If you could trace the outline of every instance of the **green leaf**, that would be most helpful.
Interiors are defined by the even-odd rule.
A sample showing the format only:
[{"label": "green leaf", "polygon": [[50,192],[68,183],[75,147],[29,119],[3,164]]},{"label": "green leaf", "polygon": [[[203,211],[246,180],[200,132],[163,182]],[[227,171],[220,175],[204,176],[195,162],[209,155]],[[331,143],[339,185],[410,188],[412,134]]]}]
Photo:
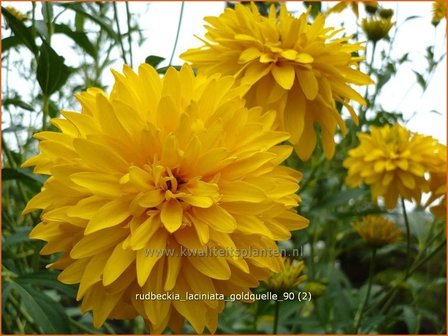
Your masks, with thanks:
[{"label": "green leaf", "polygon": [[2,281],[2,314],[4,317],[5,311],[5,306],[11,292],[12,287],[10,282],[6,281]]},{"label": "green leaf", "polygon": [[164,58],[159,56],[153,55],[149,55],[151,56],[146,57],[145,62],[146,63],[150,65],[155,68],[157,68],[158,65],[166,59]]},{"label": "green leaf", "polygon": [[10,49],[18,46],[21,44],[21,40],[16,36],[8,36],[10,37],[3,38],[1,43],[2,49],[2,53],[5,52]]},{"label": "green leaf", "polygon": [[6,237],[3,236],[2,242],[2,246],[4,249],[8,249],[14,245],[17,244],[30,241],[28,236],[31,229],[30,227],[20,227],[16,229],[16,232]]},{"label": "green leaf", "polygon": [[77,32],[82,32],[84,30],[84,26],[85,18],[81,13],[76,12],[75,15],[75,28]]},{"label": "green leaf", "polygon": [[3,103],[4,107],[8,107],[6,106],[13,105],[22,108],[29,111],[34,111],[34,107],[27,103],[21,100],[20,97],[15,97],[13,98],[7,98],[3,100]]},{"label": "green leaf", "polygon": [[19,168],[2,168],[2,181],[14,180],[18,180],[26,185],[34,187],[30,189],[38,189],[33,191],[39,192],[42,185],[45,180],[45,177],[40,176],[32,174],[29,169]]},{"label": "green leaf", "polygon": [[304,1],[303,5],[307,8],[311,6],[311,11],[310,13],[313,18],[315,18],[321,11],[321,2],[319,1]]},{"label": "green leaf", "polygon": [[53,93],[58,90],[64,85],[68,78],[70,73],[70,69],[66,66],[64,62],[64,58],[56,53],[47,42],[43,41],[42,45],[40,48],[40,54],[38,59],[37,72],[37,79],[40,86],[44,95],[50,96]]},{"label": "green leaf", "polygon": [[14,33],[33,54],[37,55],[38,50],[36,45],[35,40],[30,30],[19,20],[5,8],[1,7],[2,13],[8,25]]},{"label": "green leaf", "polygon": [[16,282],[11,282],[13,287],[21,297],[21,304],[31,317],[42,329],[44,333],[70,333],[68,316],[66,315],[62,306],[41,292],[36,290],[29,286],[22,286]]},{"label": "green leaf", "polygon": [[418,324],[418,316],[417,316],[412,308],[406,305],[402,305],[403,311],[403,317],[407,327],[408,331],[409,334],[413,334],[418,333],[418,329],[417,331],[416,328]]},{"label": "green leaf", "polygon": [[66,36],[70,38],[81,48],[88,54],[94,58],[98,57],[97,56],[97,51],[96,49],[90,41],[87,36],[86,33],[79,31],[74,31],[68,26],[64,24],[56,24],[54,25],[55,31],[53,32],[58,33],[65,34]]},{"label": "green leaf", "polygon": [[367,194],[367,190],[361,189],[348,189],[331,195],[321,200],[318,205],[318,208],[335,208],[335,207],[347,204],[350,200],[359,198]]},{"label": "green leaf", "polygon": [[58,291],[72,298],[76,297],[77,290],[75,285],[68,285],[64,284],[57,280],[57,273],[49,271],[39,272],[30,274],[26,274],[22,275],[16,279],[17,283],[21,284],[23,286],[31,285],[36,286],[41,286],[44,288],[53,289]]},{"label": "green leaf", "polygon": [[120,37],[115,32],[107,23],[103,21],[104,18],[97,17],[85,11],[81,3],[55,3],[55,5],[72,10],[79,14],[80,14],[94,22],[100,26],[113,40],[118,41]]},{"label": "green leaf", "polygon": [[417,78],[417,79],[418,84],[423,88],[421,89],[426,90],[427,84],[425,79],[424,79],[423,75],[418,72],[414,70],[413,72],[414,72]]}]

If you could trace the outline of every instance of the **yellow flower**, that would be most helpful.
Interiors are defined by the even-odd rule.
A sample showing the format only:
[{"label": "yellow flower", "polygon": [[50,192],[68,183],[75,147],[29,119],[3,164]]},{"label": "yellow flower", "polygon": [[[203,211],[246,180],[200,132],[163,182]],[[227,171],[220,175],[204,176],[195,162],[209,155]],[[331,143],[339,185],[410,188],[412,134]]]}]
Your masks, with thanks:
[{"label": "yellow flower", "polygon": [[[445,145],[439,144],[439,148],[438,153],[439,163],[436,169],[430,172],[429,185],[430,192],[430,196],[425,205],[426,206],[431,205],[430,209],[433,214],[438,217],[446,217],[446,200],[447,196],[446,181],[447,177],[446,170],[446,165],[447,151]],[[438,199],[440,201],[434,205],[434,204]]]},{"label": "yellow flower", "polygon": [[264,113],[258,108],[247,109],[242,98],[242,89],[233,87],[234,77],[196,76],[188,65],[178,71],[171,67],[162,79],[153,68],[146,64],[140,66],[137,74],[125,65],[124,75],[114,72],[115,84],[110,96],[98,89],[90,89],[76,96],[82,106],[82,113],[62,111],[63,118],[51,121],[62,132],[42,132],[35,135],[40,141],[40,154],[23,163],[24,167],[35,166],[35,173],[50,175],[40,193],[30,200],[24,213],[42,208],[41,221],[30,233],[31,239],[41,239],[48,243],[40,252],[45,255],[59,253],[61,257],[49,267],[63,270],[57,279],[68,284],[80,284],[76,300],[83,300],[81,311],[93,311],[93,323],[98,328],[107,319],[129,319],[139,314],[143,316],[151,332],[160,334],[168,326],[179,333],[186,319],[199,334],[206,327],[211,332],[216,331],[218,314],[224,307],[224,301],[210,299],[182,301],[178,299],[144,299],[139,294],[151,293],[156,294],[177,293],[182,299],[186,293],[220,293],[226,295],[248,291],[274,272],[281,271],[282,264],[275,241],[290,238],[290,231],[307,227],[307,221],[293,210],[301,199],[295,194],[301,174],[294,170],[280,165],[291,153],[292,147],[278,144],[288,139],[288,133],[271,130],[276,116],[273,111]]},{"label": "yellow flower", "polygon": [[382,18],[376,19],[378,18],[371,18],[367,19],[362,19],[361,26],[368,39],[373,42],[377,42],[382,39],[388,37],[389,32],[393,25],[393,23],[390,18],[386,19]]},{"label": "yellow flower", "polygon": [[435,27],[439,24],[442,19],[446,18],[447,9],[447,5],[446,0],[437,0],[433,2],[432,7],[433,16],[432,19],[432,23]]},{"label": "yellow flower", "polygon": [[7,6],[5,7],[8,12],[14,16],[17,20],[22,21],[26,21],[28,18],[27,14],[25,14],[21,12],[15,8],[11,6]]},{"label": "yellow flower", "polygon": [[356,123],[358,118],[350,104],[351,99],[365,105],[364,99],[348,84],[365,85],[373,82],[370,78],[358,70],[358,63],[364,58],[352,55],[364,48],[358,43],[349,43],[350,37],[333,38],[342,31],[325,26],[325,16],[319,15],[312,24],[308,23],[309,10],[296,18],[288,12],[283,3],[278,18],[274,6],[270,10],[269,17],[260,16],[256,5],[246,6],[239,4],[234,9],[227,9],[218,17],[205,17],[207,31],[203,47],[191,49],[181,55],[183,59],[190,62],[202,72],[209,74],[218,72],[228,75],[234,75],[248,90],[246,96],[249,106],[262,106],[267,109],[274,109],[278,111],[277,124],[280,130],[285,130],[291,134],[290,142],[295,145],[296,152],[303,159],[309,159],[316,145],[315,123],[320,126],[324,151],[328,158],[333,157],[335,148],[334,137],[337,125],[346,132],[345,124],[335,104],[340,103],[348,109]]},{"label": "yellow flower", "polygon": [[362,238],[367,245],[373,247],[380,247],[385,245],[394,243],[402,239],[402,231],[396,227],[395,223],[383,217],[379,216],[368,215],[361,220],[352,224],[354,229]]},{"label": "yellow flower", "polygon": [[419,204],[422,192],[429,192],[428,183],[425,174],[438,166],[438,143],[434,138],[411,132],[399,124],[387,125],[380,128],[372,127],[371,134],[362,133],[358,135],[361,144],[348,152],[348,157],[343,164],[348,169],[347,184],[352,187],[356,187],[362,182],[370,186],[372,194],[372,198],[376,201],[381,195],[384,199],[386,208],[393,209],[396,205],[398,196],[408,200],[415,199]]},{"label": "yellow flower", "polygon": [[266,282],[268,288],[273,291],[277,293],[282,293],[296,288],[300,284],[304,282],[307,278],[307,276],[302,274],[304,267],[304,261],[293,260],[289,258],[284,258],[284,269],[277,273],[273,273]]}]

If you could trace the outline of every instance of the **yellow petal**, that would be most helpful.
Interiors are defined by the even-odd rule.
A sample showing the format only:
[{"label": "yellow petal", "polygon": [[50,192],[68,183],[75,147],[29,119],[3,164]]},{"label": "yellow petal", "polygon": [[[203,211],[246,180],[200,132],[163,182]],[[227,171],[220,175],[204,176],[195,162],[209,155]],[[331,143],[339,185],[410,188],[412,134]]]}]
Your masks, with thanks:
[{"label": "yellow petal", "polygon": [[98,170],[100,172],[123,173],[127,172],[129,166],[127,162],[112,150],[105,146],[99,144],[92,141],[87,140],[78,138],[73,141],[74,148],[87,165],[94,169]]},{"label": "yellow petal", "polygon": [[217,205],[213,205],[212,207],[208,208],[192,208],[193,216],[198,218],[204,222],[212,228],[218,231],[228,233],[233,232],[236,228],[237,224],[233,216],[229,214],[226,210]]},{"label": "yellow petal", "polygon": [[160,229],[152,237],[148,244],[150,250],[144,249],[137,251],[136,261],[137,279],[139,286],[142,287],[144,286],[154,266],[159,259],[163,257],[164,251],[166,244],[167,233],[166,230]]},{"label": "yellow petal", "polygon": [[275,63],[272,67],[272,74],[276,81],[280,86],[286,90],[290,90],[292,87],[294,83],[295,76],[294,67],[290,65],[275,65]]},{"label": "yellow petal", "polygon": [[314,58],[310,55],[307,53],[299,53],[295,59],[296,62],[306,64],[312,63],[314,60]]},{"label": "yellow petal", "polygon": [[246,49],[240,54],[238,61],[239,64],[243,64],[251,61],[261,56],[261,52],[256,48],[255,47],[251,47]]},{"label": "yellow petal", "polygon": [[189,256],[188,259],[195,268],[203,274],[217,280],[228,280],[231,275],[230,267],[227,263],[226,258],[217,256]]},{"label": "yellow petal", "polygon": [[118,244],[113,251],[108,260],[104,268],[103,275],[103,285],[107,286],[114,282],[127,268],[134,261],[136,256],[134,251],[126,249],[123,249],[122,244]]},{"label": "yellow petal", "polygon": [[85,236],[74,246],[70,252],[70,257],[76,259],[84,258],[95,255],[112,247],[116,245],[123,240],[128,233],[127,229],[120,229],[115,228],[111,229],[108,229],[93,233]]},{"label": "yellow petal", "polygon": [[107,228],[121,224],[122,222],[130,216],[129,209],[129,201],[125,199],[117,199],[108,203],[99,209],[89,222],[84,233],[88,234]]},{"label": "yellow petal", "polygon": [[318,82],[312,70],[302,70],[296,69],[297,75],[297,77],[303,92],[308,100],[313,100],[316,98],[319,91],[319,87]]},{"label": "yellow petal", "polygon": [[171,233],[172,233],[179,229],[182,224],[183,214],[183,209],[181,204],[175,199],[171,199],[165,202],[162,206],[161,213],[161,220],[166,229]]}]

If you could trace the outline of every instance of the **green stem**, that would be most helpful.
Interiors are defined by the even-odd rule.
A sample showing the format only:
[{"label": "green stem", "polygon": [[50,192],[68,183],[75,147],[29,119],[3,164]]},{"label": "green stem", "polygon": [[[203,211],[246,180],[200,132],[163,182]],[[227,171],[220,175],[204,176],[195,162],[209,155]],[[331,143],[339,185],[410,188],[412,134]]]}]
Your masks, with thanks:
[{"label": "green stem", "polygon": [[46,18],[46,26],[48,34],[48,39],[47,41],[50,46],[51,43],[51,39],[53,31],[52,19],[49,14],[50,12],[51,14],[51,5],[48,1],[44,1],[43,4],[45,7],[47,13]]},{"label": "green stem", "polygon": [[175,39],[172,51],[169,62],[169,66],[171,65],[174,57],[175,52],[177,45],[180,32],[180,30],[182,22],[184,7],[184,3],[182,0],[181,6],[179,18],[177,30]]},{"label": "green stem", "polygon": [[47,117],[49,113],[49,97],[45,94],[43,94],[43,107],[42,124],[42,131],[46,131],[45,130],[47,126]]},{"label": "green stem", "polygon": [[358,335],[360,324],[361,326],[361,321],[370,296],[373,279],[375,263],[376,252],[376,248],[373,248],[372,251],[371,255],[369,271],[369,275],[366,295],[361,305],[356,314],[354,322],[354,333]]},{"label": "green stem", "polygon": [[414,266],[410,267],[409,271],[405,274],[403,278],[395,284],[395,286],[388,291],[384,297],[388,297],[388,299],[380,311],[381,315],[382,314],[386,313],[393,301],[396,295],[397,295],[398,285],[399,284],[408,279],[419,267],[425,263],[430,259],[436,254],[437,254],[444,245],[446,245],[446,240],[443,240],[432,252],[417,262],[414,263]]},{"label": "green stem", "polygon": [[129,49],[130,61],[131,69],[133,66],[133,60],[132,45],[132,41],[131,22],[131,15],[128,1],[125,1],[125,4],[127,16],[127,21],[128,37]]},{"label": "green stem", "polygon": [[401,203],[403,214],[406,230],[407,250],[407,256],[408,262],[407,260],[406,274],[408,273],[411,266],[412,261],[411,260],[411,244],[410,227],[406,209],[405,202],[403,198],[401,198]]},{"label": "green stem", "polygon": [[124,47],[122,37],[120,26],[118,18],[118,13],[117,6],[115,1],[113,1],[112,4],[113,4],[114,14],[114,18],[116,23],[116,27],[119,37],[119,42],[118,40],[121,50],[122,54],[122,58],[125,64],[128,64],[126,57],[126,53]]},{"label": "green stem", "polygon": [[[366,116],[367,110],[370,106],[360,106],[359,115],[359,128],[360,130],[362,126],[366,120]],[[371,54],[370,61],[368,65],[368,72],[369,78],[373,72],[373,68],[374,56],[376,52],[376,48],[377,44],[376,42],[373,42],[372,52]],[[366,91],[364,97],[366,101],[368,101],[369,95],[369,86],[367,86]],[[373,106],[374,104],[374,100],[376,99],[372,99],[372,101],[370,105]]]},{"label": "green stem", "polygon": [[273,330],[273,334],[277,334],[278,324],[279,317],[279,313],[280,301],[275,301],[275,310],[274,315]]}]

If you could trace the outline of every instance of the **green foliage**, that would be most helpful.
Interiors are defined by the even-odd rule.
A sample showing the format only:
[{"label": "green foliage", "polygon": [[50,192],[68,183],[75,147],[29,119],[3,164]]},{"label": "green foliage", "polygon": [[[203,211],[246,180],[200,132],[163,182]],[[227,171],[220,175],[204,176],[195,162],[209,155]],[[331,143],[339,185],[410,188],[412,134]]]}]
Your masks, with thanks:
[{"label": "green foliage", "polygon": [[[80,314],[80,303],[75,300],[77,286],[63,284],[57,280],[58,272],[46,269],[46,265],[54,261],[54,257],[38,255],[44,242],[28,240],[29,231],[39,222],[39,213],[21,216],[26,203],[41,189],[45,179],[20,166],[28,158],[36,153],[36,143],[32,136],[35,132],[51,128],[47,119],[59,116],[59,111],[73,103],[73,94],[92,86],[105,88],[104,73],[118,59],[132,61],[132,50],[142,36],[136,21],[128,17],[127,31],[120,33],[113,17],[117,15],[117,9],[111,2],[46,2],[42,7],[42,20],[36,20],[36,3],[32,4],[31,20],[22,22],[3,6],[2,11],[9,35],[2,38],[2,67],[29,81],[31,89],[27,93],[5,81],[2,90],[3,117],[2,130],[2,332],[10,334],[74,333],[125,334],[141,334],[146,332],[142,317],[127,321],[109,321],[100,329],[93,328],[91,314]],[[406,53],[397,58],[391,56],[392,39],[367,46],[368,60],[363,70],[375,78],[375,84],[363,94],[369,105],[358,108],[359,126],[347,119],[348,132],[344,138],[339,133],[335,157],[328,161],[319,147],[309,161],[303,162],[293,153],[285,164],[304,173],[299,194],[303,201],[298,211],[312,222],[308,229],[295,232],[286,246],[302,250],[309,282],[318,283],[324,290],[309,302],[283,301],[279,308],[278,332],[283,334],[354,333],[353,320],[367,293],[370,252],[353,231],[351,223],[369,214],[388,214],[404,229],[404,223],[401,208],[387,213],[380,205],[372,203],[369,188],[350,189],[345,184],[346,171],[341,165],[348,151],[358,144],[357,133],[370,127],[406,121],[400,111],[390,111],[381,106],[378,98],[402,68],[410,65],[414,55]],[[359,331],[363,333],[420,333],[427,334],[446,333],[446,299],[445,221],[435,218],[425,210],[417,208],[409,212],[411,239],[411,267],[407,270],[406,242],[378,249],[371,293]],[[272,333],[275,310],[275,302],[259,301],[252,304],[236,302],[227,303],[219,319],[217,334],[249,333]],[[426,68],[412,70],[418,85],[425,91],[445,54],[436,55],[432,44],[422,51],[426,61]],[[53,39],[55,34],[72,42],[73,59],[63,59]],[[163,75],[168,68],[159,66],[165,59],[151,54],[144,60]],[[324,5],[320,2],[311,1],[302,3],[311,7],[311,16],[315,18]],[[266,15],[271,3],[255,2],[262,14]],[[61,20],[61,13],[70,13],[72,20]],[[184,325],[184,333],[195,333],[189,325]],[[304,290],[306,283],[293,290]],[[267,291],[262,284],[256,291]],[[233,7],[235,2],[228,2],[226,6]],[[366,40],[361,34],[357,40]]]}]

